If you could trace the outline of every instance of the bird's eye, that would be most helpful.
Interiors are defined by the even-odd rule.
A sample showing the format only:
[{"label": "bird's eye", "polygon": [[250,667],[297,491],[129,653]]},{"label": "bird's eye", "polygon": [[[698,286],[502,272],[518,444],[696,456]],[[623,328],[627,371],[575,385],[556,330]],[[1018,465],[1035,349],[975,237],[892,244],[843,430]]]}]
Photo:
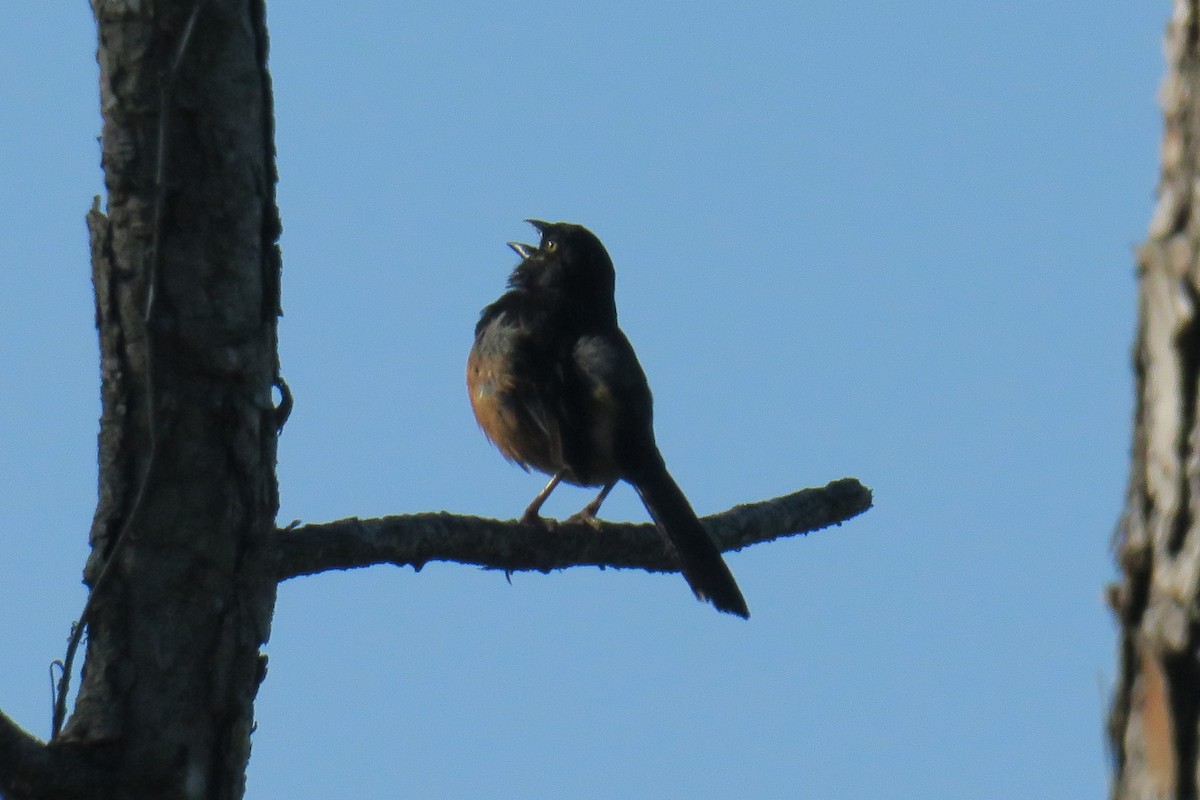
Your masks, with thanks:
[{"label": "bird's eye", "polygon": [[556,239],[552,238],[548,238],[543,244],[543,249],[549,252],[553,252],[557,249],[558,243]]}]

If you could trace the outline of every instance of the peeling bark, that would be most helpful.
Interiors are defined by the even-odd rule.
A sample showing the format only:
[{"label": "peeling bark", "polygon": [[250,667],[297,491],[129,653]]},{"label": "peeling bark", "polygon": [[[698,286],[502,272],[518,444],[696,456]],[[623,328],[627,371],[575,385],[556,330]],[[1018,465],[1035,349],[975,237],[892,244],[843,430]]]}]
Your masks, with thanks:
[{"label": "peeling bark", "polygon": [[1137,389],[1131,474],[1116,550],[1123,579],[1110,590],[1110,601],[1121,627],[1118,679],[1108,727],[1116,766],[1111,796],[1117,800],[1197,797],[1200,724],[1200,533],[1200,475],[1198,409],[1200,390],[1200,223],[1195,210],[1200,144],[1200,56],[1196,0],[1176,0],[1166,34],[1168,72],[1160,93],[1165,122],[1158,204],[1150,226],[1149,239],[1138,251],[1139,327],[1134,352]]}]

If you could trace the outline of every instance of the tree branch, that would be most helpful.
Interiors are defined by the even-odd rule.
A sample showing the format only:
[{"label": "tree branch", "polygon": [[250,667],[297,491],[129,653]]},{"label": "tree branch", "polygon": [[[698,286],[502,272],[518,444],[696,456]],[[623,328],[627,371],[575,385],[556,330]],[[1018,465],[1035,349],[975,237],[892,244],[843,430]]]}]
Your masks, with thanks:
[{"label": "tree branch", "polygon": [[[329,570],[363,567],[378,564],[410,565],[418,570],[431,561],[450,561],[509,571],[548,571],[576,566],[636,568],[654,572],[678,571],[675,561],[652,524],[602,523],[599,532],[586,524],[556,524],[552,533],[507,521],[442,513],[424,513],[363,520],[352,518],[327,523],[303,525],[278,532],[269,546],[268,558],[279,581]],[[844,478],[820,488],[811,488],[767,501],[737,506],[727,511],[704,518],[705,526],[722,550],[733,550],[791,535],[803,534],[848,520],[872,507],[871,491],[854,478]]]},{"label": "tree branch", "polygon": [[10,718],[0,710],[0,798],[79,798],[105,796],[106,788],[112,785],[114,774],[109,770],[97,766],[66,746],[48,746],[21,728]]}]

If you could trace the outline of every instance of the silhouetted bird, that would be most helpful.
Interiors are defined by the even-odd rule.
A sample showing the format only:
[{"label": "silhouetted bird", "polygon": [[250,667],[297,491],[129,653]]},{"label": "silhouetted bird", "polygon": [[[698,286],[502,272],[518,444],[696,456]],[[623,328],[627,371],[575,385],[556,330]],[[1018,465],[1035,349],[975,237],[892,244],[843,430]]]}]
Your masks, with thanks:
[{"label": "silhouetted bird", "polygon": [[678,557],[681,572],[698,598],[709,601],[719,610],[748,618],[748,607],[720,553],[668,471],[655,442],[651,391],[633,349],[618,325],[614,294],[616,271],[600,239],[581,225],[527,220],[542,234],[539,246],[510,242],[522,260],[509,276],[507,292],[481,312],[467,366],[467,380],[472,408],[483,431],[507,459],[553,476],[522,515],[522,523],[540,524],[539,508],[560,481],[604,488],[575,518],[591,522],[618,479],[634,486],[660,531]]}]

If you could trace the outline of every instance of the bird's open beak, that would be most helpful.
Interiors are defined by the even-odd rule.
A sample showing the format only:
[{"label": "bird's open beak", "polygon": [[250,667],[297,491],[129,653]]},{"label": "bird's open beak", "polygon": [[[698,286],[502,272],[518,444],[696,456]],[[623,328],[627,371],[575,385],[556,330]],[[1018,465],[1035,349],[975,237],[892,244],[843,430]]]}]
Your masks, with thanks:
[{"label": "bird's open beak", "polygon": [[507,245],[512,249],[523,259],[529,258],[531,254],[538,249],[534,246],[529,244],[518,242],[508,242]]}]

